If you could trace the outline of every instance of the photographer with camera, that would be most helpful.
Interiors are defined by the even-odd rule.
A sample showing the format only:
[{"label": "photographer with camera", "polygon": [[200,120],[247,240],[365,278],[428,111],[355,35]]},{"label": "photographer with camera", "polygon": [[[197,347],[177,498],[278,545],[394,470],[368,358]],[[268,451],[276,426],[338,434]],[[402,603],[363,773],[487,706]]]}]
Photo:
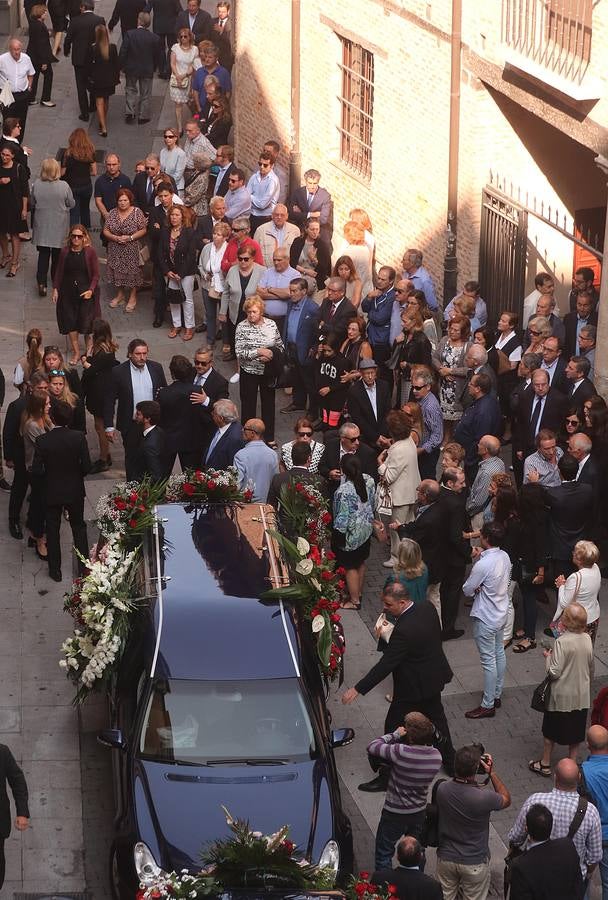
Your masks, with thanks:
[{"label": "photographer with camera", "polygon": [[[441,884],[445,900],[454,900],[459,893],[461,900],[485,900],[490,886],[489,839],[490,812],[506,809],[511,803],[510,793],[494,771],[492,758],[478,743],[458,749],[455,755],[453,779],[438,785],[436,796],[438,819],[437,876]],[[482,784],[476,778],[479,768],[488,775]],[[493,790],[486,789],[490,782]]]},{"label": "photographer with camera", "polygon": [[433,746],[434,730],[432,722],[420,712],[412,712],[405,715],[404,726],[399,727],[391,734],[386,734],[372,741],[367,748],[368,755],[379,757],[390,764],[390,772],[384,805],[376,835],[375,858],[375,870],[390,869],[396,843],[404,835],[420,836],[425,814],[428,790],[442,764],[441,753]]}]

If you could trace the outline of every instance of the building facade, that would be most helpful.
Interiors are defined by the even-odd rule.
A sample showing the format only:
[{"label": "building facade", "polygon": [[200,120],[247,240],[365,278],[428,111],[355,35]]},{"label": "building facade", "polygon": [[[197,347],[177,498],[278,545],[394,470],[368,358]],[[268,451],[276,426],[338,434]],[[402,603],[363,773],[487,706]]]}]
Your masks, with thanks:
[{"label": "building facade", "polygon": [[[599,279],[606,213],[606,180],[593,161],[596,154],[608,155],[608,77],[602,64],[608,44],[608,6],[588,0],[372,0],[278,0],[275,5],[251,0],[238,4],[235,153],[240,164],[254,170],[262,139],[278,139],[286,167],[290,161],[303,170],[317,167],[334,200],[334,246],[340,245],[341,231],[352,207],[364,207],[372,220],[379,262],[398,265],[405,247],[421,248],[441,295],[450,229],[456,228],[457,283],[479,278],[492,312],[520,304],[539,270],[555,275],[559,303],[564,312],[573,270],[578,265],[593,265]],[[448,218],[448,191],[457,201]],[[452,60],[457,67],[454,81],[450,77]]]}]

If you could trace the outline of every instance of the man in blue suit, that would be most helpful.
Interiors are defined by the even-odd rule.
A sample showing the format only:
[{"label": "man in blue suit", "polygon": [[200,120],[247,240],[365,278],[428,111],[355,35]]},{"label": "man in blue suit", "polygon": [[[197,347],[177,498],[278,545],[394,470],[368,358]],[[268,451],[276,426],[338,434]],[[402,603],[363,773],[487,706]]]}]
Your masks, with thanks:
[{"label": "man in blue suit", "polygon": [[465,449],[465,473],[467,477],[467,482],[470,486],[475,478],[479,462],[477,455],[477,448],[479,440],[486,434],[500,437],[502,433],[502,418],[498,400],[491,393],[491,381],[489,376],[483,372],[472,376],[468,390],[474,402],[465,410],[454,432],[454,440],[461,444]]},{"label": "man in blue suit", "polygon": [[285,413],[305,409],[307,394],[309,403],[309,415],[315,419],[317,415],[317,396],[315,392],[313,378],[313,363],[317,340],[320,309],[314,301],[307,296],[308,284],[305,278],[298,277],[291,280],[289,286],[290,298],[283,333],[283,339],[287,352],[293,375],[293,391],[292,402],[280,411]]},{"label": "man in blue suit", "polygon": [[218,470],[225,469],[233,465],[235,454],[245,446],[238,411],[234,403],[226,399],[220,399],[215,402],[213,406],[212,418],[216,426],[216,430],[212,438],[202,463],[203,467]]}]

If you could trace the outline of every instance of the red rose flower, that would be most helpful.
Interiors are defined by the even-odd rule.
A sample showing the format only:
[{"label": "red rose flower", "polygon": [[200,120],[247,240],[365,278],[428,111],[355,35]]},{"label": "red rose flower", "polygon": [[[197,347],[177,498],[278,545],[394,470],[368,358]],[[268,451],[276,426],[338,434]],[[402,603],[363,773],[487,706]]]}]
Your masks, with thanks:
[{"label": "red rose flower", "polygon": [[295,849],[295,845],[291,840],[285,839],[282,843],[283,848],[285,849],[287,853],[292,854],[294,849]]},{"label": "red rose flower", "polygon": [[345,581],[341,579],[337,581],[337,587],[339,590],[343,590],[345,586]]},{"label": "red rose flower", "polygon": [[114,502],[115,508],[121,511],[124,511],[127,507],[127,505],[125,501],[120,498],[115,498]]},{"label": "red rose flower", "polygon": [[330,550],[327,550],[325,554],[325,555],[328,560],[335,560],[336,557],[334,552]]},{"label": "red rose flower", "polygon": [[331,581],[334,577],[332,572],[325,570],[321,572],[321,578],[326,581]]},{"label": "red rose flower", "polygon": [[367,889],[367,888],[366,884],[361,883],[357,883],[354,889],[356,893],[359,897],[361,897],[366,893]]},{"label": "red rose flower", "polygon": [[249,502],[252,498],[253,494],[253,492],[251,489],[247,489],[244,493],[244,497],[245,501]]},{"label": "red rose flower", "polygon": [[137,521],[135,518],[131,518],[128,523],[129,527],[131,528],[135,528],[137,525]]},{"label": "red rose flower", "polygon": [[136,491],[132,491],[129,497],[131,504],[135,504],[136,503],[138,499],[138,495]]},{"label": "red rose flower", "polygon": [[387,888],[387,889],[390,895],[391,894],[397,895],[398,893],[398,887],[394,884],[389,884]]},{"label": "red rose flower", "polygon": [[216,486],[217,486],[215,482],[213,481],[209,481],[208,480],[207,485],[208,490],[212,491],[215,490]]},{"label": "red rose flower", "polygon": [[340,621],[341,619],[340,615],[338,615],[334,613],[330,615],[330,620],[332,623],[336,623]]},{"label": "red rose flower", "polygon": [[331,516],[329,512],[325,511],[322,515],[321,518],[322,522],[326,525],[330,524],[331,520]]},{"label": "red rose flower", "polygon": [[295,486],[295,490],[300,493],[301,493],[304,491],[304,487],[302,483],[298,482],[296,482]]},{"label": "red rose flower", "polygon": [[188,482],[183,483],[183,492],[188,496],[192,496],[195,492],[195,486]]},{"label": "red rose flower", "polygon": [[365,881],[369,881],[370,873],[367,871],[361,871],[359,876],[360,880]]}]

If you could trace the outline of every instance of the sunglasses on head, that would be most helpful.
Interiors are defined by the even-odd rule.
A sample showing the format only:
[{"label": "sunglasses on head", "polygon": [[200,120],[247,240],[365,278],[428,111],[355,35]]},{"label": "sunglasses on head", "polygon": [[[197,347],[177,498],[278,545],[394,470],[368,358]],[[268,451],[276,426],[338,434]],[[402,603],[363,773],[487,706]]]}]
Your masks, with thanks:
[{"label": "sunglasses on head", "polygon": [[56,346],[51,345],[49,346],[45,346],[43,351],[45,356],[51,353],[54,353],[60,355],[60,351],[58,347]]},{"label": "sunglasses on head", "polygon": [[65,377],[65,371],[61,369],[53,369],[49,371],[49,376],[54,377]]}]

